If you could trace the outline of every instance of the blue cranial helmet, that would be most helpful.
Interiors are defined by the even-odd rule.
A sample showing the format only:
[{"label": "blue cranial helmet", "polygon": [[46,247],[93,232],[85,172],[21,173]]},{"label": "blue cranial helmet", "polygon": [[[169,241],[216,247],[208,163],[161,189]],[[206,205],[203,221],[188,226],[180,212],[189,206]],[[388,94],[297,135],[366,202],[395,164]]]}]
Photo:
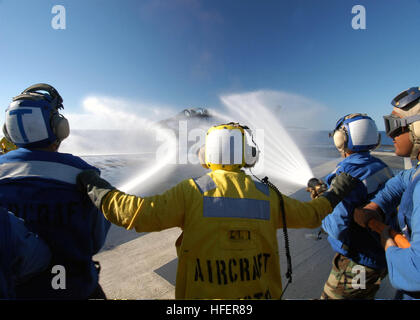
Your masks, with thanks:
[{"label": "blue cranial helmet", "polygon": [[[67,120],[63,116],[59,114],[58,109],[63,108],[62,103],[62,98],[54,88],[46,84],[37,84],[26,89],[19,95],[13,98],[12,102],[6,110],[5,123],[2,130],[7,138],[19,147],[23,147],[34,148],[47,146],[54,142],[60,142],[69,135],[69,125]],[[40,91],[47,91],[45,93]]]},{"label": "blue cranial helmet", "polygon": [[339,119],[337,122],[334,130],[330,136],[333,136],[336,148],[341,152],[349,151],[356,152],[370,151],[376,148],[380,142],[380,135],[374,120],[365,114],[356,113],[354,114],[349,114]]}]

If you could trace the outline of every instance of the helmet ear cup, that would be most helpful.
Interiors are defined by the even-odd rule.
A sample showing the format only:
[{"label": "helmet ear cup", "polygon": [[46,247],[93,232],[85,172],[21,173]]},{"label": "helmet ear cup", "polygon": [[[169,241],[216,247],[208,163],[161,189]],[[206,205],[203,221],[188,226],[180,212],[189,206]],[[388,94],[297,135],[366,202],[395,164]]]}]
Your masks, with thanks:
[{"label": "helmet ear cup", "polygon": [[418,121],[413,123],[412,122],[410,130],[412,130],[413,133],[415,137],[420,137],[420,121]]},{"label": "helmet ear cup", "polygon": [[256,163],[258,159],[259,154],[258,149],[254,146],[248,145],[246,146],[245,161],[245,167],[250,168],[248,167],[253,167]]},{"label": "helmet ear cup", "polygon": [[203,168],[208,169],[209,169],[209,168],[206,163],[205,160],[205,145],[201,146],[198,152],[198,158],[200,163]]},{"label": "helmet ear cup", "polygon": [[378,132],[378,139],[375,149],[379,147],[381,144],[382,136],[380,132]]},{"label": "helmet ear cup", "polygon": [[7,131],[6,123],[5,123],[2,128],[3,133],[5,137],[8,141],[12,142],[12,141]]},{"label": "helmet ear cup", "polygon": [[341,127],[334,132],[333,138],[335,146],[340,153],[344,153],[347,147],[347,142],[348,140],[346,132]]},{"label": "helmet ear cup", "polygon": [[254,166],[258,160],[259,156],[259,151],[256,144],[255,143],[252,136],[248,130],[244,130],[245,153],[244,155],[245,165],[244,167],[248,168]]},{"label": "helmet ear cup", "polygon": [[57,138],[59,142],[63,141],[64,139],[68,137],[70,133],[70,129],[68,120],[63,116],[57,112],[54,112],[51,116],[50,125],[51,123],[51,128],[54,134]]}]

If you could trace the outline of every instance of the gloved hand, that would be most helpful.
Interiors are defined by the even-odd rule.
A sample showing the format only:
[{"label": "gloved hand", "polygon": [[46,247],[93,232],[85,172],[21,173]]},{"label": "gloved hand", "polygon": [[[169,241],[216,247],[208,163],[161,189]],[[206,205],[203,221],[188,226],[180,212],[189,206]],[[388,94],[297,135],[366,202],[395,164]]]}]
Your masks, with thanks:
[{"label": "gloved hand", "polygon": [[332,181],[328,190],[320,196],[327,198],[333,208],[355,188],[361,182],[359,179],[355,178],[350,175],[346,173],[342,172],[341,174],[335,177]]},{"label": "gloved hand", "polygon": [[311,199],[314,199],[318,197],[327,190],[327,187],[325,183],[321,180],[316,178],[313,178],[309,180],[307,186],[306,191],[310,193]]},{"label": "gloved hand", "polygon": [[374,219],[375,219],[382,222],[383,220],[381,215],[376,211],[363,208],[356,208],[353,213],[353,217],[354,221],[362,227],[366,228],[368,225],[369,220]]},{"label": "gloved hand", "polygon": [[87,194],[95,206],[99,209],[101,209],[101,203],[106,194],[116,188],[114,187],[105,180],[101,178],[96,170],[89,169],[79,173],[76,179],[77,186],[80,191]]}]

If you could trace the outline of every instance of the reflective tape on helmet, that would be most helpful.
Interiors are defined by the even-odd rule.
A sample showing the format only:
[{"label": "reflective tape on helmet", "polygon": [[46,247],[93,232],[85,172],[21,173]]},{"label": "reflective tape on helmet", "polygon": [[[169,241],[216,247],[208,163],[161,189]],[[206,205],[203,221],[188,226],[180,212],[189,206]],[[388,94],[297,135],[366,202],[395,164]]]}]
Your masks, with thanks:
[{"label": "reflective tape on helmet", "polygon": [[220,164],[229,165],[242,164],[243,160],[243,140],[242,133],[238,128],[233,130],[214,130],[207,136],[206,145],[206,162],[213,164]]},{"label": "reflective tape on helmet", "polygon": [[365,118],[366,119],[361,119],[354,121],[348,123],[349,131],[349,145],[351,144],[354,149],[362,149],[365,147],[370,148],[368,147],[375,146],[378,142],[378,133],[377,128],[373,120]]},{"label": "reflective tape on helmet", "polygon": [[36,141],[40,141],[49,138],[49,135],[41,108],[35,107],[22,107],[15,103],[12,103],[6,114],[6,126],[8,134],[12,140],[17,145],[24,144],[28,144]]}]

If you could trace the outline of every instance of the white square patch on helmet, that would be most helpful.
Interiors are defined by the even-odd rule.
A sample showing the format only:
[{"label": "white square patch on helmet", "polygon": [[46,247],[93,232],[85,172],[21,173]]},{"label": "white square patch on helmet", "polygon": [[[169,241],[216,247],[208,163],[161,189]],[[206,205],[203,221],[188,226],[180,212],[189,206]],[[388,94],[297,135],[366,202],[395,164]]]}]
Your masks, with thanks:
[{"label": "white square patch on helmet", "polygon": [[6,112],[6,121],[5,121],[8,134],[15,144],[27,144],[43,140],[49,137],[44,118],[40,108],[28,107],[19,106],[19,102],[17,101],[10,105]]},{"label": "white square patch on helmet", "polygon": [[242,165],[243,159],[243,139],[242,132],[238,129],[234,129],[232,130],[214,130],[207,136],[206,141],[206,163],[229,165]]},{"label": "white square patch on helmet", "polygon": [[374,122],[370,119],[361,119],[348,123],[350,138],[352,142],[353,146],[363,146],[376,145],[378,141],[378,133],[377,128]]}]

